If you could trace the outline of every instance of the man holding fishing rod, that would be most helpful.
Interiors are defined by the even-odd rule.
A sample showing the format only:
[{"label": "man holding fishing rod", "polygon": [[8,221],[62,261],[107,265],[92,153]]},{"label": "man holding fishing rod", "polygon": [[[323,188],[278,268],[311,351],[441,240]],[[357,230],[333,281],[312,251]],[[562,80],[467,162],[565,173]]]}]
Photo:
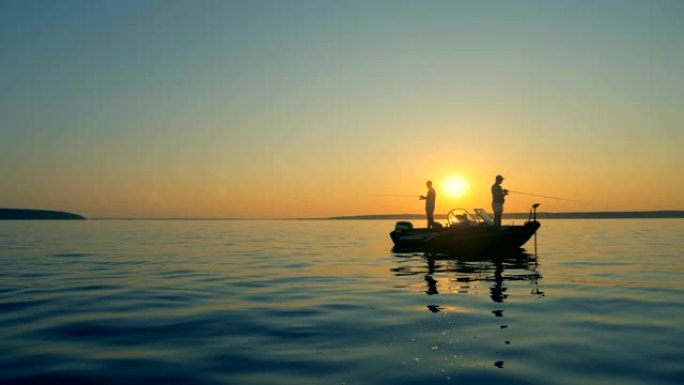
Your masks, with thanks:
[{"label": "man holding fishing rod", "polygon": [[426,183],[428,189],[426,197],[422,195],[418,197],[421,200],[425,200],[425,208],[427,219],[427,228],[433,228],[437,227],[434,221],[434,212],[435,208],[436,194],[435,190],[432,186],[432,182],[428,180]]},{"label": "man holding fishing rod", "polygon": [[494,183],[491,188],[492,196],[492,208],[494,212],[494,226],[498,227],[501,226],[503,207],[505,200],[505,196],[508,195],[509,191],[501,187],[501,184],[504,179],[502,175],[497,175]]}]

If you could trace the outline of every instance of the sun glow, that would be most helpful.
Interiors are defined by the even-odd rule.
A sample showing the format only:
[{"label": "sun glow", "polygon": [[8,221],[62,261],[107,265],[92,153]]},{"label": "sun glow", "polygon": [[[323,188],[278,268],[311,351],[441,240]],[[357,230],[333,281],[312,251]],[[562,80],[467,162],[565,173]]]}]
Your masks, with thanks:
[{"label": "sun glow", "polygon": [[445,180],[443,184],[443,188],[446,194],[451,197],[460,197],[464,195],[468,189],[468,185],[465,179],[461,177],[457,176],[451,176]]}]

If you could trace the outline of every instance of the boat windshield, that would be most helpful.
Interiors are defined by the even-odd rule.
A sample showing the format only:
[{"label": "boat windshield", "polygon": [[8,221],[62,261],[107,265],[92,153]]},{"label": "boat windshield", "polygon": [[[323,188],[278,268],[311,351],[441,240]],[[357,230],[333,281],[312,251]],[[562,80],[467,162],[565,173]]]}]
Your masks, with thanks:
[{"label": "boat windshield", "polygon": [[450,226],[461,224],[473,223],[474,220],[477,220],[477,217],[467,212],[467,210],[460,208],[452,209],[447,215],[447,225]]},{"label": "boat windshield", "polygon": [[480,208],[479,208],[474,209],[474,210],[480,219],[484,222],[489,225],[493,225],[494,223],[493,219],[485,210]]}]

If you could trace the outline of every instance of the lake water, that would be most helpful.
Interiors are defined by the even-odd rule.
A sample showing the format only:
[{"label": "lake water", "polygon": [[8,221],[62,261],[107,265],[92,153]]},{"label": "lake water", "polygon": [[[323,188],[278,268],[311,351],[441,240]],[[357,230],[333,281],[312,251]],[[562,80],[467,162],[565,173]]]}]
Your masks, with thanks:
[{"label": "lake water", "polygon": [[[46,221],[0,221],[0,384],[582,384],[681,384],[684,379],[684,220],[543,220],[539,233],[537,256],[524,254],[489,260],[433,259],[419,253],[393,255],[388,235],[394,221],[144,221],[95,220],[72,222]],[[533,240],[525,248],[534,255]]]}]

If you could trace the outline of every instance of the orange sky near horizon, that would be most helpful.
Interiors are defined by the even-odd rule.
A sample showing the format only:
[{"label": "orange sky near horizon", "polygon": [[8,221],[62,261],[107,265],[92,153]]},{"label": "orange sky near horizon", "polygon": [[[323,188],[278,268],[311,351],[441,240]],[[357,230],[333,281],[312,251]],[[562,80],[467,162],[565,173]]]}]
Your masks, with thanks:
[{"label": "orange sky near horizon", "polygon": [[[65,210],[91,217],[291,218],[423,212],[423,202],[415,198],[379,196],[383,194],[424,195],[426,179],[435,182],[438,215],[457,207],[490,209],[490,188],[497,174],[505,175],[504,188],[574,200],[569,202],[511,193],[506,202],[506,212],[525,212],[537,201],[545,212],[684,210],[684,129],[684,30],[682,2],[478,2],[409,1],[345,2],[165,2],[125,1],[110,3],[39,4],[31,1],[6,4],[0,23],[4,58],[0,64],[2,131],[0,146],[0,207]],[[448,197],[443,182],[452,175],[466,179],[469,188],[462,197]]]}]

